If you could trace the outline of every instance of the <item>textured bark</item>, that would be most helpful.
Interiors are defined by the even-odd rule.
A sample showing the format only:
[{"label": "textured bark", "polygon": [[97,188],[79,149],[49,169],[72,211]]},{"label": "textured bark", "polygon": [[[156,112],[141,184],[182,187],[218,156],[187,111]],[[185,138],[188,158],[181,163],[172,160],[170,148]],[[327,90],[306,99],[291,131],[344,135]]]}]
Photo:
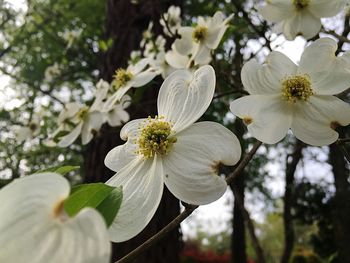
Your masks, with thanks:
[{"label": "textured bark", "polygon": [[350,181],[349,183],[350,175],[349,166],[346,165],[346,161],[341,151],[337,145],[335,144],[330,146],[329,161],[332,167],[332,172],[333,172],[336,191],[334,201],[335,205],[333,213],[335,233],[334,231],[338,253],[339,262],[346,263],[350,263],[350,224],[349,226],[350,218]]},{"label": "textured bark", "polygon": [[231,237],[231,250],[232,254],[231,258],[231,262],[236,263],[243,263],[247,262],[246,246],[245,227],[243,212],[240,206],[244,206],[244,172],[239,176],[237,177],[231,187],[231,188],[235,194],[241,196],[239,201],[236,197],[234,201],[233,218],[233,233]]},{"label": "textured bark", "polygon": [[286,165],[286,172],[285,179],[286,183],[285,188],[285,194],[283,199],[284,203],[283,217],[284,227],[284,250],[281,259],[280,263],[288,263],[290,259],[291,255],[293,251],[295,238],[293,225],[293,221],[292,210],[294,202],[295,197],[294,196],[294,184],[295,172],[298,164],[302,157],[302,151],[304,144],[298,140],[295,145],[293,154],[287,156]]},{"label": "textured bark", "polygon": [[[142,33],[147,27],[150,20],[154,21],[154,31],[156,34],[160,32],[161,28],[158,22],[162,12],[166,11],[170,4],[178,5],[177,0],[169,1],[145,0],[136,5],[130,3],[130,0],[107,0],[106,39],[113,38],[113,45],[105,54],[101,55],[100,66],[100,76],[107,81],[111,81],[114,73],[117,68],[127,66],[127,61],[131,51],[139,49],[139,44],[142,37]],[[112,128],[105,124],[99,134],[87,147],[84,159],[85,179],[86,182],[104,182],[110,178],[114,173],[104,166],[104,159],[107,153],[114,147],[123,143],[119,136],[120,128]],[[161,203],[154,217],[146,228],[136,237],[127,242],[114,244],[113,249],[113,261],[125,255],[143,242],[148,238],[156,233],[179,213],[179,201],[165,188]],[[178,228],[168,235],[167,240],[155,246],[142,255],[135,262],[151,263],[164,262],[178,262],[181,243],[180,244],[181,236]],[[161,82],[160,77],[153,86],[148,88],[144,92],[140,103],[129,108],[130,119],[142,118],[150,115],[153,116],[157,113],[156,108],[156,100]]]}]

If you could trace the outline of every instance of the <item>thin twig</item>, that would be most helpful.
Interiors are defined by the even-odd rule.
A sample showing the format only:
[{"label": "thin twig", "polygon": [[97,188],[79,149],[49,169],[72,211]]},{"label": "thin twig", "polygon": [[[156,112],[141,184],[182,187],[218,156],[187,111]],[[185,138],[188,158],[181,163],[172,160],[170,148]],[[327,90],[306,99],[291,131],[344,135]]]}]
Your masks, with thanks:
[{"label": "thin twig", "polygon": [[[119,260],[114,263],[124,263],[132,261],[142,253],[154,245],[159,241],[164,238],[167,234],[175,228],[184,220],[190,215],[192,214],[192,212],[198,208],[198,206],[192,205],[186,205],[185,210],[181,213],[172,221],[156,234],[150,238],[144,243],[128,254]],[[226,178],[226,181],[229,185],[234,179],[234,178],[238,176],[253,157],[257,150],[262,144],[259,140],[253,146],[253,147],[245,156],[231,175]]]}]

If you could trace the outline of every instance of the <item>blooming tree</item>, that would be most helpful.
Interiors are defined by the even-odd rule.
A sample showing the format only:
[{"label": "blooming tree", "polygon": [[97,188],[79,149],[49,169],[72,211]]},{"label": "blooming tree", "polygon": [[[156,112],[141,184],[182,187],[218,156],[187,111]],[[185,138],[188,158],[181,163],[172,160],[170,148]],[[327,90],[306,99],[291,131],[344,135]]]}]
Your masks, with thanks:
[{"label": "blooming tree", "polygon": [[[287,159],[284,217],[286,240],[281,262],[288,262],[291,256],[293,244],[290,200],[293,196],[290,190],[303,149],[309,146],[330,146],[331,153],[338,146],[344,154],[334,161],[342,161],[344,171],[348,171],[349,154],[347,148],[350,120],[349,89],[350,85],[349,16],[345,0],[328,1],[318,0],[270,0],[265,2],[247,1],[246,5],[233,4],[234,10],[227,8],[207,15],[191,16],[178,6],[171,6],[161,15],[144,26],[142,39],[130,54],[124,54],[126,65],[112,69],[108,78],[90,66],[94,60],[56,60],[40,50],[41,58],[30,57],[28,64],[33,60],[44,61],[41,68],[18,66],[11,57],[12,47],[4,49],[1,56],[6,56],[0,70],[23,87],[35,86],[34,91],[11,99],[11,103],[26,104],[26,111],[22,113],[21,106],[10,107],[8,102],[0,112],[0,118],[6,120],[1,133],[3,145],[12,139],[16,144],[14,152],[44,149],[45,155],[56,151],[60,165],[46,169],[37,164],[34,174],[27,164],[30,157],[14,166],[22,173],[7,172],[5,164],[2,173],[6,186],[0,189],[0,200],[5,203],[0,209],[0,262],[109,262],[111,255],[111,242],[123,242],[135,237],[148,225],[160,204],[165,186],[186,208],[160,232],[119,262],[128,262],[162,238],[201,205],[208,204],[220,198],[230,185],[246,222],[258,262],[265,262],[264,254],[254,231],[254,225],[244,205],[244,189],[237,189],[237,178],[244,176],[260,146],[264,143],[265,150],[283,140],[290,147],[294,147],[291,162]],[[102,31],[95,32],[82,20],[87,18],[82,11],[82,17],[74,19],[68,16],[69,26],[63,30],[45,33],[45,38],[54,37],[58,42],[48,49],[63,51],[64,56],[84,57],[84,50],[78,48],[87,44],[89,52],[108,52],[123,39],[102,39]],[[62,164],[65,159],[76,161],[74,152],[92,154],[88,151],[107,135],[107,131],[117,138],[117,130],[125,143],[118,145],[112,140],[107,154],[93,158],[103,158],[105,166],[115,173],[112,177],[99,183],[74,185],[73,175],[76,168]],[[276,49],[276,40],[291,41],[297,38],[306,42],[298,64]],[[38,3],[33,5],[13,24],[9,24],[4,32],[9,32],[21,22],[24,29],[46,24],[34,14],[28,22],[26,15],[35,10]],[[345,22],[341,33],[337,28],[329,29],[325,18],[336,17]],[[142,116],[136,116],[134,108],[146,109],[147,103],[156,104],[157,116],[147,112]],[[126,3],[131,10],[142,10],[142,3],[134,1]],[[158,95],[155,103],[144,100],[148,91]],[[339,260],[346,258],[346,249],[339,248]],[[4,47],[11,42],[10,34],[4,33]],[[78,5],[81,9],[91,11],[91,7],[101,8],[101,4],[89,3],[90,10]],[[12,8],[1,2],[11,20]],[[37,69],[41,77],[32,81],[31,76]],[[38,37],[35,32],[28,30],[27,35]],[[256,35],[256,42],[249,38],[253,31]],[[56,5],[51,12],[61,15]],[[71,179],[72,189],[63,176]],[[101,23],[100,17],[96,16],[96,22]],[[335,178],[338,168],[333,167]],[[270,23],[277,23],[269,30]],[[346,199],[350,194],[344,190]],[[251,13],[245,11],[253,7]]]}]

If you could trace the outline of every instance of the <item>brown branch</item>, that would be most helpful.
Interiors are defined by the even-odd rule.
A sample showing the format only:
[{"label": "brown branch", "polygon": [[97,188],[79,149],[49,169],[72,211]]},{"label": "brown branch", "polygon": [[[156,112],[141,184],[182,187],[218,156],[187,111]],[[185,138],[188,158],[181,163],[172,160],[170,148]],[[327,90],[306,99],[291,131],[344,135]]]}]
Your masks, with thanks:
[{"label": "brown branch", "polygon": [[234,197],[239,207],[242,212],[244,219],[247,224],[248,231],[251,238],[252,244],[256,254],[258,263],[264,263],[266,262],[262,247],[261,246],[259,241],[255,233],[255,228],[250,216],[249,213],[245,207],[242,199],[241,196],[237,190],[237,188],[232,183],[231,188],[233,191]]},{"label": "brown branch", "polygon": [[[142,253],[154,245],[162,239],[171,231],[175,228],[184,220],[190,215],[191,215],[194,210],[198,208],[198,206],[185,204],[185,210],[159,232],[153,236],[144,243],[128,254],[121,259],[114,263],[124,263],[132,261]],[[252,158],[262,143],[258,140],[253,146],[253,147],[245,156],[230,176],[228,176],[226,180],[227,184],[230,184],[234,178],[240,174]]]},{"label": "brown branch", "polygon": [[280,262],[283,263],[288,263],[292,253],[294,246],[295,237],[294,232],[292,213],[291,209],[292,210],[294,198],[294,178],[296,169],[298,164],[302,157],[302,150],[304,146],[302,142],[298,140],[294,147],[294,151],[291,155],[287,155],[286,162],[286,174],[285,178],[286,182],[284,200],[283,220],[284,224],[284,250]]}]

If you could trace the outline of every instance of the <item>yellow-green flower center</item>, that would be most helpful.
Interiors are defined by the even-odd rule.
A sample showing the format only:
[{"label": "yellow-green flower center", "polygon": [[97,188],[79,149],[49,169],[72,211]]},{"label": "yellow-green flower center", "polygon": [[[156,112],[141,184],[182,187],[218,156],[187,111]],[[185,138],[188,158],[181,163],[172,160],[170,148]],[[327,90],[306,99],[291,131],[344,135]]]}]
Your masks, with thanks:
[{"label": "yellow-green flower center", "polygon": [[288,77],[282,81],[282,94],[283,96],[287,101],[295,103],[297,100],[301,100],[306,101],[314,94],[311,85],[310,77],[307,75],[297,75],[289,77]]},{"label": "yellow-green flower center", "polygon": [[115,73],[113,82],[113,86],[117,89],[121,87],[126,85],[126,83],[130,81],[133,77],[133,75],[131,72],[121,68],[119,69],[117,69]]},{"label": "yellow-green flower center", "polygon": [[296,10],[299,11],[303,9],[309,5],[310,0],[293,0],[293,4]]},{"label": "yellow-green flower center", "polygon": [[196,26],[193,32],[192,33],[192,38],[194,42],[198,43],[204,40],[207,36],[208,32],[208,28],[204,26]]},{"label": "yellow-green flower center", "polygon": [[78,120],[84,120],[86,118],[89,108],[86,106],[82,107],[77,113],[76,116]]},{"label": "yellow-green flower center", "polygon": [[175,137],[170,137],[171,133],[171,126],[169,122],[163,121],[161,117],[157,117],[153,119],[152,118],[148,118],[141,131],[140,137],[137,142],[139,147],[138,153],[143,155],[147,159],[152,157],[157,154],[162,155],[166,155],[170,150],[172,146],[177,140]]}]

